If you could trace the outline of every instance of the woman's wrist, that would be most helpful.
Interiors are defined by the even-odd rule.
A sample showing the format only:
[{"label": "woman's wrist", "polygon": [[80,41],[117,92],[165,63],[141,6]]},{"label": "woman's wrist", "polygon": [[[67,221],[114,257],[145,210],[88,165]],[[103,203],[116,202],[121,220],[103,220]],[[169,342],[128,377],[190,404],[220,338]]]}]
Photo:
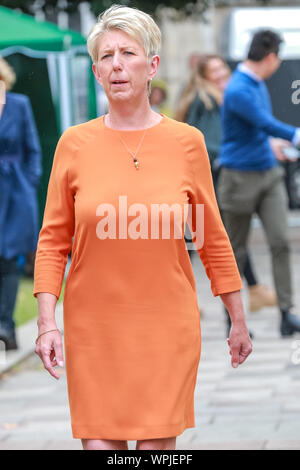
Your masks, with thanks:
[{"label": "woman's wrist", "polygon": [[37,324],[39,331],[43,331],[47,329],[57,328],[55,317],[55,309],[57,301],[57,297],[54,294],[43,292],[37,294],[38,304],[38,315]]},{"label": "woman's wrist", "polygon": [[240,326],[246,326],[246,322],[244,310],[240,291],[236,291],[228,293],[222,294],[221,293],[221,297],[224,304],[228,311],[230,318],[232,324]]},{"label": "woman's wrist", "polygon": [[56,323],[55,318],[49,318],[49,316],[39,316],[37,322],[38,330],[42,332],[42,331],[50,329],[57,328],[57,324]]},{"label": "woman's wrist", "polygon": [[240,318],[232,318],[231,316],[231,324],[237,327],[243,328],[243,327],[247,328],[246,321],[244,316],[244,314],[242,318],[238,317]]},{"label": "woman's wrist", "polygon": [[44,332],[39,332],[38,336],[37,337],[35,343],[36,341],[36,345],[40,337],[47,334],[47,333],[59,331],[57,332],[61,331],[57,328],[51,328],[53,329],[42,331]]}]

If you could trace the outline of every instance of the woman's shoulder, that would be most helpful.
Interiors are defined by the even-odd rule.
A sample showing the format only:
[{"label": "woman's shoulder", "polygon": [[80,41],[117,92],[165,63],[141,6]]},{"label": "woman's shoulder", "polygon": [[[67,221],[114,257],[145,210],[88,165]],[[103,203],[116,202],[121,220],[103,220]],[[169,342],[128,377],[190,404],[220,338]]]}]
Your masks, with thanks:
[{"label": "woman's shoulder", "polygon": [[6,102],[8,103],[12,103],[15,105],[20,105],[24,106],[29,104],[27,103],[30,103],[30,100],[28,96],[24,94],[12,92],[6,92]]},{"label": "woman's shoulder", "polygon": [[60,140],[65,143],[71,142],[79,144],[90,141],[94,137],[96,137],[99,131],[100,127],[100,118],[95,118],[88,121],[70,126],[66,129],[65,129],[61,135]]},{"label": "woman's shoulder", "polygon": [[185,122],[178,121],[173,118],[171,118],[165,115],[166,125],[170,132],[172,132],[177,138],[178,139],[183,139],[188,142],[196,142],[203,139],[203,134],[200,130],[193,126]]},{"label": "woman's shoulder", "polygon": [[205,139],[203,133],[197,128],[187,123],[178,121],[174,119],[167,118],[166,127],[168,126],[170,139],[172,142],[176,141],[183,155],[185,155],[188,161],[191,163],[198,160],[202,160],[201,156],[202,157],[206,158],[206,150]]}]

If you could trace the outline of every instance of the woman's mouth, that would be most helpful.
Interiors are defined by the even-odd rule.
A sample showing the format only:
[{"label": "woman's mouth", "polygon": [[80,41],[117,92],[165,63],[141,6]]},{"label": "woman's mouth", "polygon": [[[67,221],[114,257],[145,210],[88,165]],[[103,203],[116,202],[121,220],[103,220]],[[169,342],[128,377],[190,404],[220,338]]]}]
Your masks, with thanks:
[{"label": "woman's mouth", "polygon": [[117,87],[121,87],[127,84],[129,82],[125,81],[117,80],[119,81],[114,81],[113,80],[112,85]]}]

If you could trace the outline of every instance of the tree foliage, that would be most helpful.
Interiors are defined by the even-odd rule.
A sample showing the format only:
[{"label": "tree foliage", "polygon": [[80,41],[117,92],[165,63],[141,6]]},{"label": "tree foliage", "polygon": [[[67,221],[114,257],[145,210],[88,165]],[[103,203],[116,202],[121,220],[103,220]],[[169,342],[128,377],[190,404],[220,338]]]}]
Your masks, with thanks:
[{"label": "tree foliage", "polygon": [[[60,11],[65,11],[69,13],[73,13],[77,10],[80,3],[86,2],[90,3],[92,11],[96,16],[113,4],[116,3],[138,8],[155,16],[156,13],[159,7],[163,7],[172,8],[183,14],[189,15],[196,13],[203,16],[211,4],[213,2],[220,5],[229,5],[233,6],[233,0],[188,0],[188,2],[181,0],[118,0],[114,1],[108,0],[66,0],[63,2],[66,6],[61,6],[61,0],[39,0],[40,8],[46,13],[56,13]],[[15,9],[17,8],[26,13],[33,14],[38,5],[32,0],[0,0],[0,5]],[[257,4],[264,5],[272,3],[272,0],[256,0]],[[241,0],[234,3],[238,4],[249,3],[249,0]]]},{"label": "tree foliage", "polygon": [[[118,0],[114,1],[108,0],[88,0],[90,4],[92,12],[96,15],[103,11],[113,4],[116,3],[138,8],[148,13],[153,14],[157,11],[157,8],[163,6],[176,9],[178,11],[188,14],[194,13],[195,11],[201,14],[205,12],[210,4],[212,0],[189,0],[189,2],[178,0],[136,0],[132,1],[128,0]],[[65,0],[65,4],[62,8],[60,0],[39,0],[40,7],[46,14],[50,11],[54,12],[65,11],[69,13],[73,13],[78,9],[78,5],[83,2],[86,2],[87,0]],[[0,5],[15,9],[17,8],[26,13],[33,15],[37,5],[31,0],[0,0]]]}]

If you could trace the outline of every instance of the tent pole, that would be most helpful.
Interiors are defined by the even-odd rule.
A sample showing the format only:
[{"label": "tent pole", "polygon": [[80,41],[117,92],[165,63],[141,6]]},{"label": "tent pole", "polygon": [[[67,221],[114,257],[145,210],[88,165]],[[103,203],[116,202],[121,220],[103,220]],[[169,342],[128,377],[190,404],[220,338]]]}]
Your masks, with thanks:
[{"label": "tent pole", "polygon": [[58,55],[59,75],[59,83],[60,103],[61,125],[61,133],[65,131],[69,127],[72,125],[72,115],[71,92],[71,80],[67,53],[63,52]]}]

